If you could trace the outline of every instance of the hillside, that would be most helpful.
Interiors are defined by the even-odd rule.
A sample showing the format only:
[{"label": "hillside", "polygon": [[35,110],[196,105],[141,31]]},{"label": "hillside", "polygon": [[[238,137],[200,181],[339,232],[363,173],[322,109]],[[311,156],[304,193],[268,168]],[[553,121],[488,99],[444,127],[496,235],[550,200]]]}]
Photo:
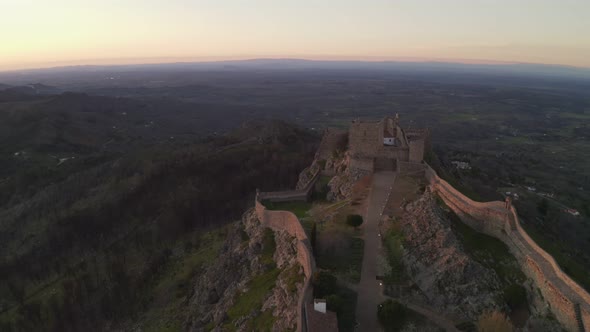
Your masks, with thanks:
[{"label": "hillside", "polygon": [[[147,118],[150,113],[138,101],[67,94],[34,101],[0,103],[2,146],[0,193],[0,330],[53,331],[103,330],[129,320],[152,308],[156,300],[158,308],[165,308],[191,293],[187,286],[202,273],[200,266],[216,255],[227,231],[224,225],[237,220],[250,204],[256,189],[269,190],[288,188],[295,185],[298,172],[311,162],[319,139],[313,133],[278,122],[260,122],[252,131],[247,124],[232,134],[199,139],[199,128],[193,129],[195,137],[189,140],[162,139],[170,132],[178,133],[180,128],[167,121],[165,128],[151,132],[138,120]],[[178,290],[179,297],[161,299],[157,294]],[[116,124],[122,132],[105,130]],[[176,319],[171,313],[166,319]]]}]

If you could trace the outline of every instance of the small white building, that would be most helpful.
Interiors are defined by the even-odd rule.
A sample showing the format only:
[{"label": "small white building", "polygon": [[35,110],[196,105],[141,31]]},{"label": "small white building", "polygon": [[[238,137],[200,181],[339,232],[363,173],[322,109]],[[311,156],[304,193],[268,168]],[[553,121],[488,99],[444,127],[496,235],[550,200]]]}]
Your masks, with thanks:
[{"label": "small white building", "polygon": [[383,139],[383,143],[384,145],[393,146],[395,145],[395,137],[384,137]]},{"label": "small white building", "polygon": [[451,161],[451,165],[452,163],[457,169],[466,170],[470,170],[471,168],[470,164],[468,162],[458,161]]},{"label": "small white building", "polygon": [[314,299],[314,310],[325,314],[327,310],[326,301],[327,300],[321,299]]}]

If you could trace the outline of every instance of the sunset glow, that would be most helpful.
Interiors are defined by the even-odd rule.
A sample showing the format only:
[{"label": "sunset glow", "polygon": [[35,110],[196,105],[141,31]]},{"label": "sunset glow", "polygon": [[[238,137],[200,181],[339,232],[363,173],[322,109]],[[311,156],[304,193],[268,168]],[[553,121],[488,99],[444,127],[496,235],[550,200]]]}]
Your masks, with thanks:
[{"label": "sunset glow", "polygon": [[1,0],[0,5],[0,70],[66,65],[139,63],[175,61],[192,61],[276,57],[319,59],[402,60],[410,59],[429,60],[548,63],[590,67],[590,2],[571,0],[556,1],[542,0],[495,1],[477,0],[328,1],[210,0],[193,1],[181,0],[160,1],[152,0],[101,1],[81,0]]}]

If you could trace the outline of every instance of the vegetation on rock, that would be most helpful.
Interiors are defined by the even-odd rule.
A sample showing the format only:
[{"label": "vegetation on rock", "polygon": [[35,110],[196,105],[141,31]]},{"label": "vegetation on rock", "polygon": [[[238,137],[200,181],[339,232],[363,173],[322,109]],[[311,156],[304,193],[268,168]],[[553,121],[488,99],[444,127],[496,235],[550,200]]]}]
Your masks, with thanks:
[{"label": "vegetation on rock", "polygon": [[406,323],[408,319],[409,312],[406,306],[396,301],[389,299],[379,305],[378,310],[378,317],[379,321],[384,329],[388,332],[395,332],[399,331],[403,328]]}]

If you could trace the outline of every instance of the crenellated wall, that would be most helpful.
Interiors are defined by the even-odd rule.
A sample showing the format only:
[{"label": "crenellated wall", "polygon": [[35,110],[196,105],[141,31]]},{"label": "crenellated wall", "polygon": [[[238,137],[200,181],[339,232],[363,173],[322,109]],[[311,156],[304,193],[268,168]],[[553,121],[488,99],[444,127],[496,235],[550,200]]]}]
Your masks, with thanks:
[{"label": "crenellated wall", "polygon": [[[506,244],[519,262],[526,275],[534,281],[556,317],[569,331],[583,331],[584,327],[590,327],[590,294],[563,272],[553,257],[537,245],[522,227],[515,208],[499,201],[482,203],[471,200],[452,187],[449,183],[440,178],[430,166],[426,165],[425,176],[429,182],[433,191],[468,225],[479,231],[498,238]],[[579,305],[579,314],[576,313],[576,305]]]},{"label": "crenellated wall", "polygon": [[256,197],[255,204],[255,208],[258,218],[263,226],[268,227],[275,231],[285,231],[298,240],[297,245],[297,259],[303,268],[305,277],[303,290],[298,302],[298,332],[303,332],[307,331],[305,321],[305,310],[304,312],[305,303],[313,302],[313,297],[312,278],[316,268],[314,258],[312,253],[311,244],[298,218],[292,212],[286,211],[276,211],[268,210]]}]

